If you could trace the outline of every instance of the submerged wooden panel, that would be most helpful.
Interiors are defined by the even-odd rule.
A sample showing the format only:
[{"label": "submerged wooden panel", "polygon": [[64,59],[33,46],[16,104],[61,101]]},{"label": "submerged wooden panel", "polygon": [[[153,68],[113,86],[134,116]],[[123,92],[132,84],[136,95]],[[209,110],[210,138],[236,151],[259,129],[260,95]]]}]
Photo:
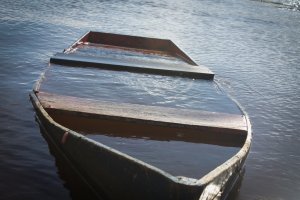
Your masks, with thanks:
[{"label": "submerged wooden panel", "polygon": [[178,140],[194,142],[198,142],[228,146],[242,146],[245,140],[247,133],[247,128],[244,116],[220,113],[182,109],[132,104],[107,102],[52,94],[40,92],[38,96],[43,106],[55,120],[64,125],[78,130],[93,132],[101,132],[126,137],[132,135],[136,137],[148,137],[153,139],[166,140]]}]

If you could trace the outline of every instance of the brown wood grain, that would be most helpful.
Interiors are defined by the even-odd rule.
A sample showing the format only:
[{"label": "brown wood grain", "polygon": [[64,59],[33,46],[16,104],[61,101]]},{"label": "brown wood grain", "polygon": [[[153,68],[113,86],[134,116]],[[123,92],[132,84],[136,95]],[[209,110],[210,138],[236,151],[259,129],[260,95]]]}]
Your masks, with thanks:
[{"label": "brown wood grain", "polygon": [[205,143],[229,146],[241,146],[247,135],[247,129],[245,116],[239,115],[184,109],[162,107],[156,106],[150,106],[134,104],[109,102],[75,97],[39,92],[37,95],[42,105],[53,118],[59,123],[67,127],[77,131],[82,131],[88,133],[104,133],[116,136],[133,137],[146,137],[159,140],[178,140],[201,143]]}]

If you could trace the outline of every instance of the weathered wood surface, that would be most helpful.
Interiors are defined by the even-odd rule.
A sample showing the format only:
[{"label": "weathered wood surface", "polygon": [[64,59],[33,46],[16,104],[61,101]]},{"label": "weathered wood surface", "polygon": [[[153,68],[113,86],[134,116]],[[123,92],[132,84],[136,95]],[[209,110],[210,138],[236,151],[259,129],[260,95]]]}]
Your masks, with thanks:
[{"label": "weathered wood surface", "polygon": [[116,136],[125,136],[148,137],[152,139],[163,140],[179,140],[193,142],[197,142],[227,146],[242,146],[248,133],[244,116],[239,115],[182,109],[140,105],[136,104],[118,103],[109,102],[66,96],[39,92],[37,95],[42,105],[47,111],[57,122],[74,129],[78,131],[97,132],[111,133]]},{"label": "weathered wood surface", "polygon": [[60,53],[58,53],[51,57],[50,62],[56,64],[73,66],[88,67],[96,67],[102,69],[121,71],[126,71],[140,73],[158,74],[161,75],[176,76],[187,77],[201,79],[213,79],[214,75],[209,69],[203,66],[198,66],[190,65],[186,63],[179,64],[175,64],[159,63],[154,60],[151,62],[132,60],[114,58],[114,59],[103,57],[89,56],[83,55]]},{"label": "weathered wood surface", "polygon": [[120,117],[131,119],[137,119],[155,122],[164,122],[185,125],[197,126],[216,127],[246,131],[247,129],[244,116],[240,115],[229,114],[212,112],[191,110],[186,109],[152,106],[148,106],[136,104],[120,103],[108,102],[75,97],[52,94],[48,93],[40,92],[38,96],[42,104],[45,108],[49,108],[63,110],[75,111],[84,113]]}]

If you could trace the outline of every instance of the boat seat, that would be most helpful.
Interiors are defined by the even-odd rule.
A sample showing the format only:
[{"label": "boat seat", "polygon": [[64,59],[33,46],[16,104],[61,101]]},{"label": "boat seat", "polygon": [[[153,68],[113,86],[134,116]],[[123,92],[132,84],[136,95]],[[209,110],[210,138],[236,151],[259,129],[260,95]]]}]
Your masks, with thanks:
[{"label": "boat seat", "polygon": [[102,69],[118,71],[126,71],[138,73],[143,73],[156,74],[170,76],[176,76],[193,78],[198,79],[213,79],[214,75],[209,69],[203,66],[196,66],[188,64],[183,62],[179,64],[172,64],[160,62],[148,61],[143,61],[121,58],[110,58],[97,56],[81,55],[76,54],[72,53],[57,53],[52,57],[50,58],[50,62],[56,64],[71,66],[90,67],[94,67]]},{"label": "boat seat", "polygon": [[103,101],[55,94],[42,92],[38,92],[37,95],[41,104],[55,121],[67,127],[80,132],[91,133],[103,133],[111,134],[115,136],[134,137],[140,137],[163,140],[177,140],[213,144],[225,146],[232,146],[241,147],[245,140],[247,135],[247,129],[245,116],[240,115],[185,109],[154,106]]}]

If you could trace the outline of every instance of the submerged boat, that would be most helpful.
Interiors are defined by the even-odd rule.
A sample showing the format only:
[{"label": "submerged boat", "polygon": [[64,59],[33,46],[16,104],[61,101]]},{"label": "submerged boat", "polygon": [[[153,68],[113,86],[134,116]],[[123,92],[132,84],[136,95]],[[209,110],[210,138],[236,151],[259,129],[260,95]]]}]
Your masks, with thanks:
[{"label": "submerged boat", "polygon": [[94,32],[88,32],[68,48],[50,58],[50,64],[37,82],[30,96],[33,105],[36,111],[37,120],[45,137],[77,171],[80,177],[87,182],[96,194],[107,199],[225,199],[241,175],[251,142],[251,126],[247,116],[238,105],[221,91],[213,80],[214,75],[208,68],[198,65],[170,40]]}]

